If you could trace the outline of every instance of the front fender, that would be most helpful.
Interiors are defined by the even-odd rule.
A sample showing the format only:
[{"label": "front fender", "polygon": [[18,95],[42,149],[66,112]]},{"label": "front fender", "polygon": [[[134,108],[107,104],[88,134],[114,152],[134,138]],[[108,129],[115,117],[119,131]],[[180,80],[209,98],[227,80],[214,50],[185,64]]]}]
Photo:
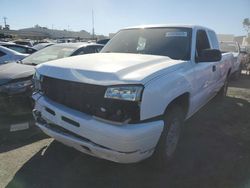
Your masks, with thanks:
[{"label": "front fender", "polygon": [[180,73],[173,72],[173,73],[165,75],[154,80],[145,85],[144,93],[143,93],[141,105],[141,115],[140,113],[141,120],[144,120],[162,115],[163,115],[168,105],[175,99],[179,96],[185,93],[189,93],[191,92],[191,88],[190,79],[192,78],[186,77]]}]

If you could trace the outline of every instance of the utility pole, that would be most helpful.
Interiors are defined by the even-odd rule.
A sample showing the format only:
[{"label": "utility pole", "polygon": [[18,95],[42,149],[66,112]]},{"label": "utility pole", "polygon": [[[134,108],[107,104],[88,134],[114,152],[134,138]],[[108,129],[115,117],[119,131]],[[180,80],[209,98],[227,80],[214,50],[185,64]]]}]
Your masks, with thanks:
[{"label": "utility pole", "polygon": [[95,37],[94,24],[94,12],[92,8],[92,36],[93,40]]},{"label": "utility pole", "polygon": [[7,21],[7,17],[3,17],[5,29],[7,25],[6,19]]}]

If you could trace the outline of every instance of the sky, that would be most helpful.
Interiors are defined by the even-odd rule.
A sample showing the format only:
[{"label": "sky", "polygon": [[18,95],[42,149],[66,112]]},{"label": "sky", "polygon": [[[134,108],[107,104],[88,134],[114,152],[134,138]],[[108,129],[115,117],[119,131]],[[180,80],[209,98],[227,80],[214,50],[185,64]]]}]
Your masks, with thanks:
[{"label": "sky", "polygon": [[110,33],[114,33],[125,27],[138,25],[151,24],[193,24],[205,26],[215,30],[219,34],[225,34],[244,35],[247,33],[243,28],[242,23],[244,18],[250,18],[250,0],[123,0],[125,1],[117,0],[0,0],[0,25],[4,25],[3,17],[7,17],[7,23],[13,29],[18,29],[32,27],[36,24],[50,28],[59,29],[67,29],[75,31],[85,30],[92,33],[92,9],[94,13],[94,19],[95,33],[107,35]]}]

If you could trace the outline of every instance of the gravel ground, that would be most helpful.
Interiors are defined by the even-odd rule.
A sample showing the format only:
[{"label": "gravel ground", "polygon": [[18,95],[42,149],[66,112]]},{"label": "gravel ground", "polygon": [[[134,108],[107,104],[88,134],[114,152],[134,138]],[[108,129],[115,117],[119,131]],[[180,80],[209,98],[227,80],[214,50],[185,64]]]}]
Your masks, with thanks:
[{"label": "gravel ground", "polygon": [[213,100],[195,115],[186,122],[185,130],[175,157],[171,164],[164,170],[158,170],[146,162],[132,165],[122,165],[88,156],[48,138],[37,130],[29,130],[6,134],[2,134],[0,138],[0,187],[16,188],[69,187],[106,187],[111,188],[146,187],[150,188],[154,187],[187,188],[250,188],[250,182],[250,77],[244,76],[239,81],[235,81],[230,84],[227,98],[219,103]]}]

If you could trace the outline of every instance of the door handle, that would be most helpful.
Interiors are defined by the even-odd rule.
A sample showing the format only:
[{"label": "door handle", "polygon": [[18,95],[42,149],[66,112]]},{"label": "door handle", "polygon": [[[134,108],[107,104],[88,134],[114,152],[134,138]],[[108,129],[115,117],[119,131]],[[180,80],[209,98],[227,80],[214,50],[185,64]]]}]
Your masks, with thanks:
[{"label": "door handle", "polygon": [[215,72],[216,70],[216,66],[214,64],[212,67],[212,71]]}]

